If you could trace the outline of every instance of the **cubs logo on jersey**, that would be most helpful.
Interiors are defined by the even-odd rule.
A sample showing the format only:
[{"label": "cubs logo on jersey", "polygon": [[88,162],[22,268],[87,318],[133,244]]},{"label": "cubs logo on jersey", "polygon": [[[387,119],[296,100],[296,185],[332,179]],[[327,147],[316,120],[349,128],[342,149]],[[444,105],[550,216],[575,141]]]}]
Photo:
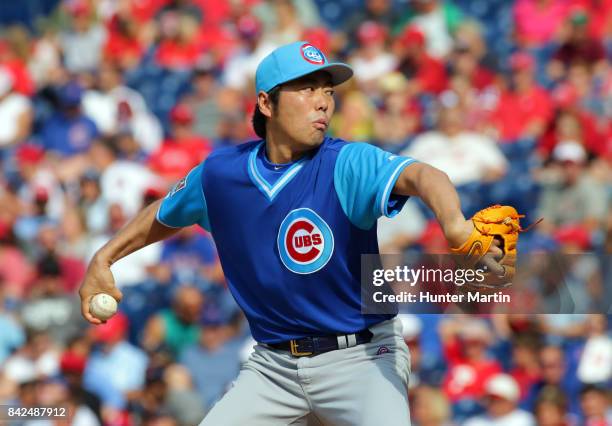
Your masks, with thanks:
[{"label": "cubs logo on jersey", "polygon": [[321,65],[325,63],[325,58],[322,52],[311,44],[305,44],[300,48],[303,58],[308,62],[317,65]]},{"label": "cubs logo on jersey", "polygon": [[281,224],[278,235],[277,241],[280,258],[287,269],[298,274],[308,274],[318,271],[326,265],[332,256],[334,248],[333,234],[327,223],[316,213],[312,210],[307,208],[302,208],[290,211]]}]

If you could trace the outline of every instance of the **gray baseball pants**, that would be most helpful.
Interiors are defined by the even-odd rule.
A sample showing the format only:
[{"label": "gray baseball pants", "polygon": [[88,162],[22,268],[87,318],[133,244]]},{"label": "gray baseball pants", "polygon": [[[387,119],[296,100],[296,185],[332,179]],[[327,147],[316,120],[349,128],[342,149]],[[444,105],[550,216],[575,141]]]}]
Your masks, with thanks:
[{"label": "gray baseball pants", "polygon": [[410,426],[407,390],[410,365],[408,349],[403,339],[401,322],[396,318],[370,327],[374,337],[370,343],[328,352],[312,357],[294,357],[288,352],[271,349],[261,344],[255,346],[255,350],[243,367],[233,386],[205,417],[199,426],[259,426],[292,425],[367,426],[377,425],[394,426]]}]

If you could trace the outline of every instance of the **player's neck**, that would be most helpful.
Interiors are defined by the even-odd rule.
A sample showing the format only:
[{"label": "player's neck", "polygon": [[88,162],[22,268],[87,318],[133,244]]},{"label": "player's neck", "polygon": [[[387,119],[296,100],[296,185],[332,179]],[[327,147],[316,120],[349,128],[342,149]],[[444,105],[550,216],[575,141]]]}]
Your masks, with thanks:
[{"label": "player's neck", "polygon": [[285,164],[297,161],[309,152],[312,148],[305,147],[291,141],[289,142],[279,142],[277,138],[269,134],[266,137],[266,154],[268,161],[274,164]]}]

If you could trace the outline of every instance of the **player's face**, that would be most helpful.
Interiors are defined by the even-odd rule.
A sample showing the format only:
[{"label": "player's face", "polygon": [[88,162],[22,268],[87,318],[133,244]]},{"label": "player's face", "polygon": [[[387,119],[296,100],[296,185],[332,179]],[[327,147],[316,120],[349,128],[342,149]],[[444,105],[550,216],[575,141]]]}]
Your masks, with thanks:
[{"label": "player's face", "polygon": [[328,127],[335,108],[334,91],[329,74],[325,72],[317,72],[282,85],[280,93],[278,104],[273,113],[274,127],[295,143],[315,147],[321,144]]}]

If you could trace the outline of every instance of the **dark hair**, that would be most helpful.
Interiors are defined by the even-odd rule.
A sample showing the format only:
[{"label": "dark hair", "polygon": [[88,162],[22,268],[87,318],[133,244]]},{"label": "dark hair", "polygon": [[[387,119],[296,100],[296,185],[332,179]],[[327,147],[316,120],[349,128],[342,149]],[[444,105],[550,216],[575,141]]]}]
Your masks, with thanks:
[{"label": "dark hair", "polygon": [[566,410],[568,405],[568,401],[567,397],[561,388],[557,386],[551,385],[546,385],[538,394],[536,400],[536,408],[541,405],[546,403],[550,403],[558,407],[563,410]]},{"label": "dark hair", "polygon": [[599,385],[593,384],[588,384],[586,385],[585,385],[581,388],[579,393],[581,398],[582,397],[586,394],[591,392],[595,392],[598,393],[603,396],[606,396],[607,391]]},{"label": "dark hair", "polygon": [[112,153],[113,156],[118,157],[121,153],[118,143],[119,143],[119,139],[117,135],[111,135],[113,136],[108,136],[98,139],[95,143]]},{"label": "dark hair", "polygon": [[[256,135],[262,139],[265,139],[266,133],[266,125],[267,117],[263,115],[259,109],[258,105],[256,103],[252,118],[252,124]],[[269,91],[268,94],[271,104],[274,106],[278,105],[279,98],[280,94],[280,86],[276,86]]]},{"label": "dark hair", "polygon": [[55,255],[49,253],[45,255],[38,261],[37,266],[37,271],[40,277],[61,277],[61,267],[59,261]]},{"label": "dark hair", "polygon": [[541,346],[541,336],[537,333],[528,331],[524,333],[516,335],[512,340],[513,342],[513,347],[521,347],[526,348],[534,352],[538,352],[538,350]]}]

